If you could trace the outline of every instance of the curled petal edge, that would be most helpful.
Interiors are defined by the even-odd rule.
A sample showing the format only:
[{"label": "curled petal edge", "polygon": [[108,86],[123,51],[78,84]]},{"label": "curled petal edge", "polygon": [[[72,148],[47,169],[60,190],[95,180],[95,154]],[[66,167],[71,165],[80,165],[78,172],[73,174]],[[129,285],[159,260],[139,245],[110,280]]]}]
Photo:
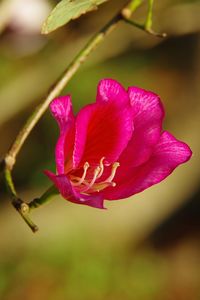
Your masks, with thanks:
[{"label": "curled petal edge", "polygon": [[54,183],[56,187],[59,191],[62,196],[67,200],[74,203],[79,204],[85,205],[101,209],[105,209],[104,205],[104,201],[103,197],[101,193],[88,195],[78,193],[72,186],[70,182],[65,174],[57,175],[47,170],[43,171],[47,177]]}]

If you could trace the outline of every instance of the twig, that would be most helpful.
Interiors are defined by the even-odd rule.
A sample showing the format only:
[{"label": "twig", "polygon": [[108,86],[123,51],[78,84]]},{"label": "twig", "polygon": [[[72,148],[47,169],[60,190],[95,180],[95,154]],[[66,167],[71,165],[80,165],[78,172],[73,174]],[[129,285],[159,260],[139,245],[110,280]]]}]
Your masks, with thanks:
[{"label": "twig", "polygon": [[146,26],[138,23],[129,19],[125,17],[124,16],[124,21],[129,24],[139,29],[144,31],[149,34],[160,38],[164,38],[168,35],[165,33],[160,33],[156,32],[149,28],[146,28]]},{"label": "twig", "polygon": [[122,14],[125,22],[133,26],[146,32],[147,33],[157,37],[164,38],[168,35],[165,33],[159,33],[155,32],[152,28],[153,7],[153,4],[154,0],[148,0],[148,10],[146,20],[144,24],[144,25],[138,23],[132,20],[130,20],[131,15],[130,11],[135,11],[141,4],[143,0],[133,0],[127,7],[127,8],[122,11]]},{"label": "twig", "polygon": [[8,192],[12,200],[12,204],[22,217],[29,227],[30,227],[33,232],[36,232],[38,229],[37,225],[35,225],[29,217],[28,215],[29,211],[29,205],[25,203],[19,198],[15,189],[11,174],[11,171],[7,168],[5,168],[4,175],[5,180]]},{"label": "twig", "polygon": [[126,7],[122,10],[122,14],[125,18],[129,19],[131,16],[140,5],[142,4],[143,0],[133,0],[131,1],[130,1]]},{"label": "twig", "polygon": [[93,37],[90,40],[86,45],[74,59],[51,89],[42,103],[38,106],[20,131],[5,158],[6,164],[11,171],[15,163],[17,155],[22,147],[25,141],[30,133],[41,117],[47,109],[50,103],[53,99],[59,95],[69,81],[79,68],[85,61],[90,53],[104,40],[105,36],[113,30],[122,18],[121,11],[110,21]]},{"label": "twig", "polygon": [[[52,87],[49,92],[40,105],[39,105],[28,119],[23,127],[20,131],[11,147],[10,148],[4,159],[0,164],[0,171],[4,169],[4,178],[7,186],[8,192],[11,197],[13,205],[34,233],[39,229],[31,220],[28,215],[30,208],[35,208],[41,205],[49,199],[49,191],[46,192],[41,198],[33,200],[30,204],[23,202],[18,196],[16,192],[12,178],[12,170],[15,164],[17,156],[27,138],[32,130],[44,113],[53,99],[59,95],[69,81],[77,71],[80,67],[86,60],[89,54],[95,50],[95,49],[104,39],[117,25],[119,21],[124,20],[128,22],[125,17],[130,17],[132,13],[136,10],[139,5],[141,4],[142,0],[132,0],[115,15],[102,29],[93,36],[85,46],[73,60],[57,81]],[[135,23],[133,25],[147,31],[147,30]]]},{"label": "twig", "polygon": [[150,31],[152,27],[152,23],[153,9],[153,4],[154,0],[148,0],[148,10],[147,17],[145,23],[145,27],[148,32],[149,29]]},{"label": "twig", "polygon": [[[11,197],[13,206],[14,206],[23,218],[28,225],[34,232],[38,229],[36,225],[29,219],[28,215],[29,209],[29,205],[21,200],[17,195],[12,178],[12,174],[11,172],[15,164],[17,155],[22,147],[25,141],[34,127],[37,123],[48,107],[51,101],[60,94],[60,93],[72,77],[87,58],[90,53],[104,40],[105,36],[113,30],[122,18],[121,11],[117,15],[112,18],[98,33],[93,36],[85,46],[74,59],[51,89],[42,103],[39,105],[28,119],[23,127],[20,131],[5,157],[4,161],[1,162],[0,167],[3,169],[5,169],[4,176],[7,187],[8,192]],[[39,200],[34,200],[30,205],[32,208],[38,206]]]},{"label": "twig", "polygon": [[39,198],[34,199],[34,200],[29,203],[29,208],[32,209],[37,208],[42,205],[46,203],[51,200],[52,197],[58,194],[59,194],[59,193],[55,186],[53,185],[54,186],[50,186],[46,192]]}]

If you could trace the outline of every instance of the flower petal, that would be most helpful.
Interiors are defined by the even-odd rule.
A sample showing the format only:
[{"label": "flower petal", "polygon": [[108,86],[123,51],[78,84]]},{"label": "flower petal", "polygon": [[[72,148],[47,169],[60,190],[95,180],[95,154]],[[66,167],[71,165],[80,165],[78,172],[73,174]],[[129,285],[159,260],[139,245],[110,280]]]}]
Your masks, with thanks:
[{"label": "flower petal", "polygon": [[50,109],[52,114],[57,121],[61,131],[63,131],[68,123],[74,121],[74,117],[72,108],[71,97],[69,96],[62,96],[53,100],[50,105]]},{"label": "flower petal", "polygon": [[103,204],[104,200],[101,193],[88,195],[78,193],[72,186],[69,180],[65,174],[60,175],[56,175],[53,173],[49,171],[45,171],[45,173],[53,182],[59,191],[62,196],[67,200],[74,203],[79,204],[91,206],[91,207],[103,209],[104,208]]},{"label": "flower petal", "polygon": [[97,90],[97,94],[96,101],[99,102],[105,102],[112,101],[116,102],[117,105],[121,105],[123,106],[126,104],[124,103],[129,104],[129,100],[128,95],[126,91],[120,83],[112,79],[104,79],[99,82]]},{"label": "flower petal", "polygon": [[121,108],[113,102],[109,102],[107,103],[96,103],[85,106],[78,114],[76,120],[76,125],[75,144],[73,156],[73,164],[75,168],[80,164],[84,164],[86,161],[92,164],[98,164],[101,158],[105,157],[107,162],[110,163],[116,161],[126,146],[132,135],[133,127],[131,112],[126,106]]},{"label": "flower petal", "polygon": [[130,168],[127,166],[123,166],[119,168],[114,181],[118,184],[113,188],[107,188],[104,192],[105,199],[109,199],[110,200],[126,198],[130,196],[140,192],[153,185],[161,181],[171,174],[174,169],[179,165],[185,162],[190,159],[192,153],[189,147],[184,143],[178,140],[166,131],[163,132],[157,145],[156,145],[151,157],[146,163],[138,167],[134,167]]},{"label": "flower petal", "polygon": [[70,163],[72,155],[74,142],[75,124],[75,119],[73,114],[71,100],[70,96],[63,96],[53,100],[50,105],[50,108],[52,113],[54,117],[57,121],[60,129],[60,136],[57,143],[55,153],[56,162],[57,170],[58,174],[63,174],[66,170],[66,169],[65,165],[68,164],[67,168],[70,168]]},{"label": "flower petal", "polygon": [[65,131],[61,132],[61,133],[58,139],[55,150],[55,156],[57,173],[60,174],[66,173],[70,171],[72,168],[72,156],[74,144],[75,128],[74,124],[69,125],[69,127],[66,126],[66,127]]},{"label": "flower petal", "polygon": [[120,159],[120,164],[128,164],[132,166],[137,166],[147,161],[151,154],[154,146],[158,141],[160,137],[162,125],[162,121],[164,116],[164,110],[161,102],[159,96],[149,91],[144,90],[140,88],[134,87],[130,87],[128,90],[133,114],[134,130],[133,136],[126,149],[123,153]]}]

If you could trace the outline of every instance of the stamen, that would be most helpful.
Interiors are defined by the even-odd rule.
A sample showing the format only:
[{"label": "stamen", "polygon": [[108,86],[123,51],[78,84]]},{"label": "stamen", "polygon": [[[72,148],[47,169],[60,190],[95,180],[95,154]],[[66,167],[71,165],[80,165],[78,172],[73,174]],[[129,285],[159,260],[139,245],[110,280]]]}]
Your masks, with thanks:
[{"label": "stamen", "polygon": [[[91,186],[91,182],[90,185],[90,189],[92,186],[93,191],[97,191],[98,192],[104,189],[105,188],[110,186],[115,187],[116,185],[116,183],[112,181],[114,179],[116,172],[117,168],[121,165],[117,162],[115,162],[112,166],[111,174],[105,181],[97,183],[96,184],[94,180]],[[99,174],[98,177],[96,178],[99,178]]]},{"label": "stamen", "polygon": [[102,169],[98,166],[96,169],[95,167],[94,174],[92,181],[88,184],[86,188],[82,190],[82,192],[86,192],[87,191],[93,186],[95,182],[98,177],[99,174],[101,170]]},{"label": "stamen", "polygon": [[99,192],[104,189],[110,186],[113,187],[117,186],[116,185],[116,183],[114,182],[103,182],[101,183],[95,183],[92,188],[93,191],[95,191]]},{"label": "stamen", "polygon": [[112,182],[113,178],[114,179],[116,172],[117,168],[120,166],[119,162],[115,162],[112,166],[111,175],[104,181],[107,182]]},{"label": "stamen", "polygon": [[102,157],[100,161],[100,162],[99,166],[101,170],[100,171],[97,178],[100,178],[102,175],[104,171],[104,166],[103,162],[105,159],[105,157]]},{"label": "stamen", "polygon": [[73,186],[77,186],[81,185],[84,181],[87,173],[87,171],[90,166],[88,162],[87,161],[84,165],[83,169],[84,167],[84,169],[82,177],[80,178],[78,182],[74,183],[73,181]]},{"label": "stamen", "polygon": [[88,181],[90,180],[86,179],[87,173],[87,171],[90,166],[88,162],[85,163],[83,167],[83,173],[81,178],[71,175],[71,182],[73,186],[80,186],[79,191],[79,192],[84,193],[90,190],[90,192],[99,192],[104,189],[110,186],[111,187],[115,187],[116,183],[112,181],[114,178],[116,174],[117,169],[120,165],[118,161],[112,164],[111,173],[109,177],[103,181],[99,182],[95,181],[102,176],[106,165],[106,167],[111,164],[104,163],[105,157],[102,157],[100,161],[98,166],[94,169],[93,177],[91,181],[90,182]]}]

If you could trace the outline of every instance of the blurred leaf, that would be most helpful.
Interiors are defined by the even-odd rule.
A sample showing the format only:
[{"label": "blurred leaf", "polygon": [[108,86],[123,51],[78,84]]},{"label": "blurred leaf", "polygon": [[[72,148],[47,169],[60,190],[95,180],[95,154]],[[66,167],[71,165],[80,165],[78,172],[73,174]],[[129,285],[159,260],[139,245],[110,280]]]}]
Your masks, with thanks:
[{"label": "blurred leaf", "polygon": [[70,20],[78,18],[79,16],[97,8],[97,6],[109,0],[77,0],[71,1],[73,0],[61,0],[52,11],[45,22],[44,23],[42,28],[42,32],[43,34],[47,34],[68,23]]}]

